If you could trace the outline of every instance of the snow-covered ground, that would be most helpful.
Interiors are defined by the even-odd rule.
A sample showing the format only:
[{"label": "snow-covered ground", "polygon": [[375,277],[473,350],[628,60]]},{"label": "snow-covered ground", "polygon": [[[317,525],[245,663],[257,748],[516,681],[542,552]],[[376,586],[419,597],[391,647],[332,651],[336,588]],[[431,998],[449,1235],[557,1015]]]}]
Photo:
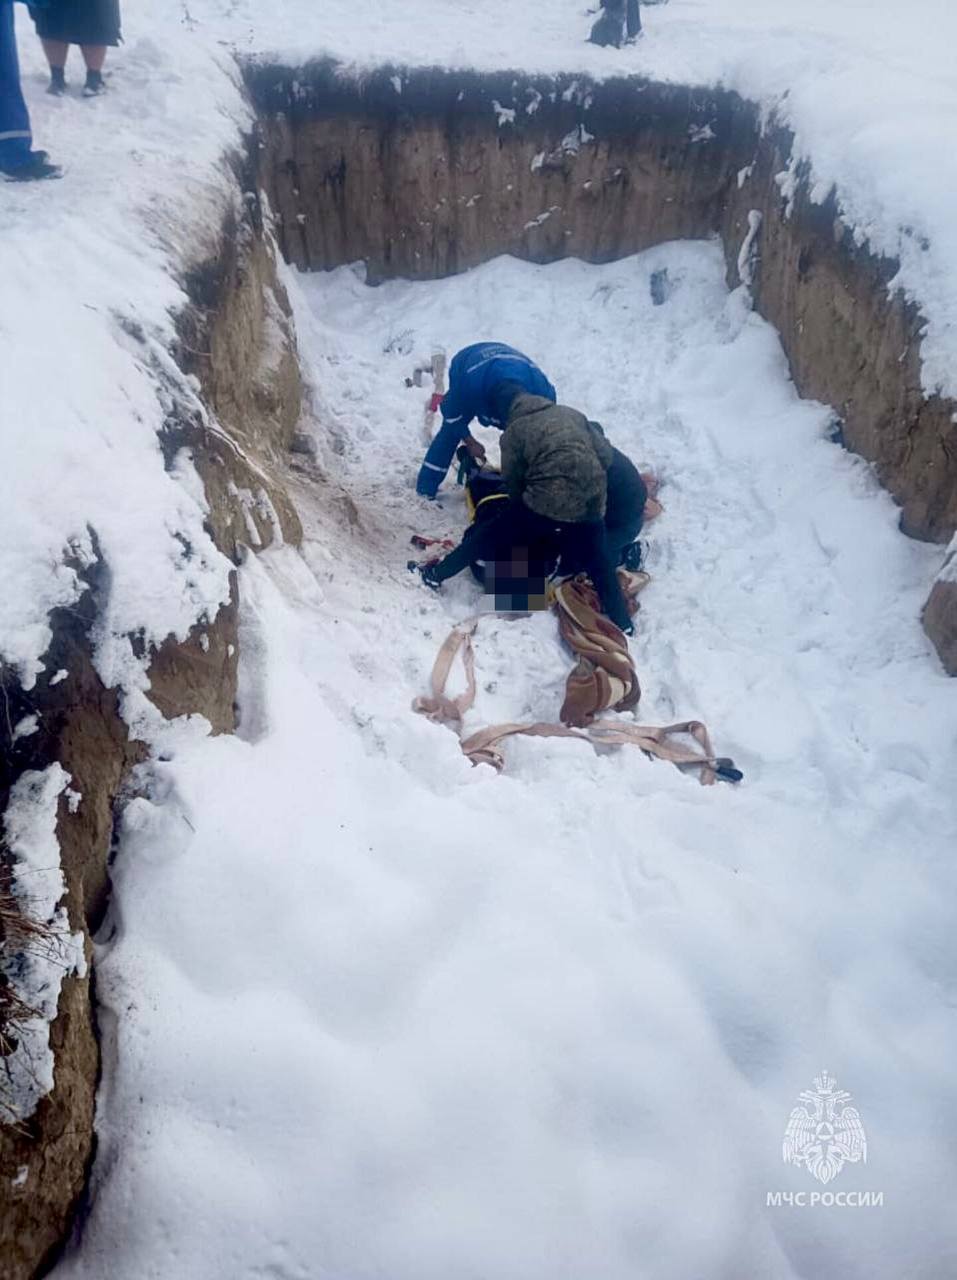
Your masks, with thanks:
[{"label": "snow-covered ground", "polygon": [[[112,938],[98,958],[106,1046],[94,1217],[62,1276],[140,1280],[487,1277],[939,1277],[957,1272],[952,1202],[955,1170],[954,698],[916,621],[943,552],[904,541],[868,469],[824,440],[826,411],[796,401],[775,336],[724,289],[714,246],[671,246],[612,268],[492,266],[461,280],[367,291],[349,270],[301,284],[299,327],[317,397],[322,480],[303,482],[306,556],[273,552],[243,569],[243,736],[209,741],[196,726],[169,728],[148,794],[125,813]],[[223,158],[250,121],[230,51],[286,56],[648,75],[733,86],[777,109],[812,159],[821,194],[835,181],[848,219],[876,249],[901,253],[902,279],[928,317],[925,381],[953,390],[957,363],[955,6],[948,0],[678,0],[646,11],[646,38],[621,54],[587,47],[584,2],[279,0],[125,1],[126,46],[109,56],[110,95],[94,102],[45,98],[42,59],[20,7],[24,80],[38,139],[67,170],[61,183],[0,187],[1,658],[37,676],[49,609],[77,592],[62,551],[90,554],[92,525],[111,576],[96,658],[138,732],[153,734],[126,632],[181,633],[224,598],[226,567],[202,531],[204,509],[188,467],[167,474],[156,440],[171,394],[190,395],[166,359],[185,265],[203,257],[236,190]],[[409,533],[460,528],[460,501],[417,507],[410,490],[420,442],[421,396],[401,386],[416,353],[485,336],[512,339],[542,359],[565,397],[603,420],[614,439],[662,472],[667,513],[651,533],[653,581],[636,643],[648,721],[699,714],[748,774],[741,790],[708,789],[631,751],[600,758],[576,742],[515,741],[503,779],[464,763],[453,735],[410,714],[444,631],[474,605],[466,581],[427,597],[403,571]],[[855,1095],[868,1135],[868,1163],[847,1166],[831,1189],[884,1192],[882,1208],[766,1208],[767,1192],[820,1190],[807,1172],[781,1164],[780,1141],[795,1098],[826,1067]],[[554,714],[567,666],[549,618],[482,624],[475,722]],[[651,308],[648,273],[667,264],[677,288],[664,308]],[[384,355],[387,342],[409,330],[412,353]]]},{"label": "snow-covered ground", "polygon": [[[222,49],[190,39],[178,21],[151,16],[144,33],[135,4],[127,6],[127,44],[109,63],[111,93],[98,100],[81,100],[82,69],[76,49],[69,68],[72,93],[59,101],[42,93],[48,77],[26,12],[17,4],[25,92],[33,115],[35,142],[65,167],[63,180],[26,185],[0,182],[0,427],[2,431],[0,573],[5,592],[0,620],[0,656],[29,682],[37,677],[49,638],[49,608],[74,602],[79,588],[74,570],[63,565],[68,552],[81,563],[93,556],[92,528],[110,571],[109,612],[102,620],[98,659],[105,678],[132,690],[143,681],[126,636],[141,629],[158,644],[172,631],[184,637],[194,622],[228,598],[228,566],[203,528],[205,510],[194,475],[166,473],[158,438],[175,392],[189,404],[191,391],[167,354],[175,335],[174,314],[188,304],[181,276],[214,250],[225,213],[239,194],[224,158],[250,120],[234,64]],[[130,714],[146,714],[140,700]],[[186,541],[197,554],[183,554]]]},{"label": "snow-covered ground", "polygon": [[[953,1199],[957,974],[952,952],[957,802],[951,783],[957,686],[941,676],[915,618],[932,549],[904,539],[868,468],[826,440],[827,411],[796,398],[775,333],[726,290],[717,246],[677,243],[613,266],[529,266],[505,258],[456,280],[366,288],[353,270],[300,280],[298,324],[324,427],[317,441],[327,478],[303,480],[306,553],[272,552],[244,566],[242,735],[209,741],[187,731],[153,771],[152,797],[129,806],[115,872],[114,934],[97,956],[108,1041],[92,1219],[61,1280],[237,1280],[651,1277],[942,1277],[957,1264]],[[448,626],[474,610],[478,589],[463,577],[435,598],[404,572],[409,534],[458,531],[463,502],[449,486],[441,509],[412,499],[425,395],[402,382],[431,344],[487,337],[514,341],[541,359],[567,401],[587,407],[626,450],[660,469],[666,513],[649,531],[651,572],[634,648],[646,691],[643,720],[699,714],[748,774],[741,789],[710,788],[629,750],[601,757],[577,742],[514,741],[505,777],[463,761],[454,734],[410,714]],[[848,1165],[826,1191],[884,1193],[881,1207],[767,1207],[767,1193],[825,1191],[806,1170],[783,1165],[780,1147],[791,1108],[824,1068],[853,1094],[868,1136],[867,1162]],[[475,723],[555,716],[568,663],[550,616],[482,624]],[[650,274],[666,267],[673,290],[665,306],[651,304]]]},{"label": "snow-covered ground", "polygon": [[[381,62],[638,74],[694,83],[724,83],[754,97],[797,130],[797,153],[810,155],[821,196],[836,182],[848,222],[878,250],[901,255],[901,282],[921,304],[929,326],[923,349],[925,383],[953,392],[957,384],[957,153],[956,5],[950,0],[916,0],[904,10],[892,0],[682,0],[646,9],[646,34],[634,48],[604,51],[583,42],[590,24],[583,0],[516,3],[510,0],[417,0],[413,6],[370,0],[187,0],[164,4],[124,0],[125,45],[107,59],[109,94],[102,100],[82,101],[77,51],[68,71],[73,91],[62,101],[45,96],[46,68],[24,7],[16,4],[25,87],[38,143],[66,167],[64,181],[33,187],[0,184],[0,418],[5,440],[0,482],[0,576],[8,586],[0,627],[0,656],[30,679],[48,640],[47,611],[76,597],[75,573],[63,566],[64,547],[88,555],[91,525],[109,562],[114,591],[99,653],[103,672],[131,689],[142,682],[123,636],[141,628],[150,639],[184,631],[224,598],[226,569],[205,537],[194,486],[164,472],[155,436],[168,406],[157,393],[155,368],[172,336],[171,313],[183,306],[182,269],[203,256],[234,193],[223,159],[251,119],[240,95],[232,53],[283,58],[295,64],[326,53],[356,67]],[[177,531],[205,555],[201,571],[184,562]],[[144,332],[145,348],[129,334]]]}]

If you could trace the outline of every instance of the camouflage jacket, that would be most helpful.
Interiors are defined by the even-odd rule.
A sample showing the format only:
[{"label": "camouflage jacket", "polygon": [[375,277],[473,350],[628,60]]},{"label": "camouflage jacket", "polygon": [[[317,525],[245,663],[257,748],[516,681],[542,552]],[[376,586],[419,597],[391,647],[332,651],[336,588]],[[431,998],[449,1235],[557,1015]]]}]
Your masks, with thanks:
[{"label": "camouflage jacket", "polygon": [[607,490],[607,469],[612,460],[612,449],[601,429],[576,410],[530,394],[522,394],[513,403],[501,446],[503,478],[510,497],[540,515],[558,522],[578,523],[601,520],[605,514]]}]

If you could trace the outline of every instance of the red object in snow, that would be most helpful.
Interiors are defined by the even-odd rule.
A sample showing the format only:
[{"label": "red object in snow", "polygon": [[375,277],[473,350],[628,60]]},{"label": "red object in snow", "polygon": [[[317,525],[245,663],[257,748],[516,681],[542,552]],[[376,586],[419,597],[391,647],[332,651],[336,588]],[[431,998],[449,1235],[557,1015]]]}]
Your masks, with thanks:
[{"label": "red object in snow", "polygon": [[445,551],[452,550],[456,545],[451,539],[443,538],[432,538],[417,534],[413,534],[410,540],[412,546],[420,550],[426,550],[433,547],[438,547]]},{"label": "red object in snow", "polygon": [[434,414],[439,411],[441,405],[445,397],[440,393],[433,393],[430,401],[429,412]]}]

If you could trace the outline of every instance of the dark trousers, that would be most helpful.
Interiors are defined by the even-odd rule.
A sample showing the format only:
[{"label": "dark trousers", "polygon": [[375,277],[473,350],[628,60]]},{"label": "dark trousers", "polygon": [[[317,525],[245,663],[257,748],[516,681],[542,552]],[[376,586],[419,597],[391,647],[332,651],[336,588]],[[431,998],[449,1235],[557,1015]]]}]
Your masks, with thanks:
[{"label": "dark trousers", "polygon": [[643,526],[645,505],[643,500],[639,506],[620,512],[609,512],[606,518],[605,535],[608,552],[614,564],[620,564],[623,552],[637,540]]},{"label": "dark trousers", "polygon": [[637,539],[641,529],[641,521],[636,521],[628,525],[618,526],[606,526],[605,533],[607,551],[614,565],[618,565],[622,563],[623,554]]},{"label": "dark trousers", "polygon": [[574,523],[553,521],[532,511],[521,502],[509,502],[502,513],[483,524],[473,527],[466,539],[436,566],[435,576],[439,583],[455,576],[476,560],[494,564],[508,559],[510,575],[514,575],[516,563],[539,564],[546,560],[550,549],[558,549],[563,562],[573,563],[589,576],[599,595],[604,612],[618,627],[629,628],[631,621],[615,568],[617,558],[613,560],[606,542],[604,521]]},{"label": "dark trousers", "polygon": [[609,471],[608,499],[606,517],[606,540],[609,552],[615,564],[620,564],[622,554],[638,537],[642,529],[648,496],[647,486],[634,466],[618,467],[614,462]]},{"label": "dark trousers", "polygon": [[609,16],[625,25],[628,37],[636,36],[641,29],[639,0],[601,0],[601,6]]},{"label": "dark trousers", "polygon": [[12,0],[0,0],[0,168],[11,170],[22,166],[29,159],[32,143],[30,121],[23,95],[21,91]]},{"label": "dark trousers", "polygon": [[639,0],[601,0],[602,15],[594,25],[590,38],[593,43],[620,47],[625,33],[630,40],[641,32],[641,22]]}]

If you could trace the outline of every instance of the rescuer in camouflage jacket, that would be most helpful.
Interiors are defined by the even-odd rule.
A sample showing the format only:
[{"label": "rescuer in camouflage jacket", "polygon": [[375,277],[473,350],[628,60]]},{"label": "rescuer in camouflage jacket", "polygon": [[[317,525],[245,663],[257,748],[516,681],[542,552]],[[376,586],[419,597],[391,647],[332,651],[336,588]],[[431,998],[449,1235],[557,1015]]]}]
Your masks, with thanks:
[{"label": "rescuer in camouflage jacket", "polygon": [[513,397],[501,446],[502,474],[510,499],[521,502],[538,515],[557,522],[576,523],[600,521],[604,519],[607,494],[607,471],[613,456],[612,449],[600,428],[575,409],[553,403],[542,397],[524,393]]},{"label": "rescuer in camouflage jacket", "polygon": [[[607,617],[629,634],[632,625],[605,536],[604,518],[607,498],[607,472],[614,454],[600,427],[575,410],[529,393],[515,383],[501,383],[493,392],[500,420],[506,423],[502,443],[502,472],[510,500],[495,518],[472,528],[463,543],[437,564],[422,567],[422,580],[435,589],[478,559],[489,567],[487,590],[495,594],[494,578],[514,576],[516,563],[533,564],[543,548],[558,545],[560,556],[588,574],[599,594]],[[506,561],[508,568],[497,574],[496,565]]]}]

